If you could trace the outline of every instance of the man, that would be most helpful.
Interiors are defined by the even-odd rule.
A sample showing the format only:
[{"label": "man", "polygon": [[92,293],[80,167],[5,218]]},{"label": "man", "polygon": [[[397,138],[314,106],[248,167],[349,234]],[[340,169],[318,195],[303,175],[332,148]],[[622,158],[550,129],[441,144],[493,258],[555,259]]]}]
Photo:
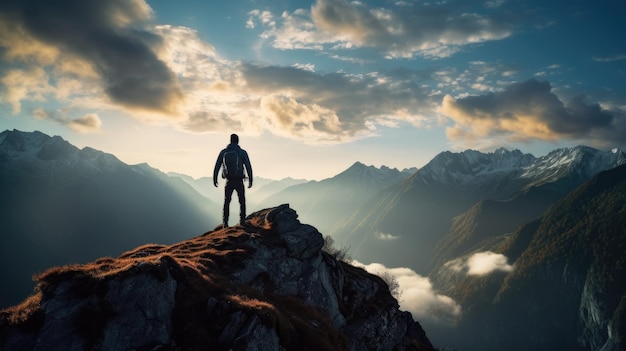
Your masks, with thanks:
[{"label": "man", "polygon": [[225,192],[223,211],[223,226],[228,228],[229,210],[233,191],[237,191],[240,207],[240,224],[244,226],[246,213],[244,179],[246,178],[246,172],[249,182],[248,188],[252,188],[253,179],[253,175],[251,166],[247,152],[239,147],[239,136],[231,133],[230,140],[230,144],[224,149],[220,153],[215,164],[213,175],[214,185],[218,187],[218,173],[220,168],[222,168],[222,178],[226,179]]}]

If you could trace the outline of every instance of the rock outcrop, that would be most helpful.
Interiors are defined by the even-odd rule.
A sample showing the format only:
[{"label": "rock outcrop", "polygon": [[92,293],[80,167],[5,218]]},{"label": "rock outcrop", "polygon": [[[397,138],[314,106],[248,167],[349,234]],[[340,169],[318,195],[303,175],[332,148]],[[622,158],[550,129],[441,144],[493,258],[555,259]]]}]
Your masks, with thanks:
[{"label": "rock outcrop", "polygon": [[434,350],[420,325],[408,313],[401,310],[382,279],[339,260],[321,250],[324,243],[322,236],[314,227],[299,222],[296,212],[286,204],[249,215],[245,226],[221,228],[173,245],[145,245],[115,258],[103,258],[89,264],[53,268],[35,278],[38,284],[35,293],[21,304],[0,313],[0,349],[7,350],[359,350]]}]

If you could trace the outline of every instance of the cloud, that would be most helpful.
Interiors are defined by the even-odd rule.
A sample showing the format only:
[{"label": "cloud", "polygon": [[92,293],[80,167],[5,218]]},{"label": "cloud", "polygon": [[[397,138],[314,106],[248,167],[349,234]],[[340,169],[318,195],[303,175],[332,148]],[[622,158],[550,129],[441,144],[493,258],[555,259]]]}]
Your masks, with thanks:
[{"label": "cloud", "polygon": [[[433,111],[439,106],[442,96],[437,87],[432,88],[428,85],[441,79],[431,70],[401,70],[351,74],[345,72],[317,73],[314,65],[303,63],[288,67],[256,64],[222,59],[212,45],[201,40],[196,30],[184,27],[168,25],[151,25],[152,10],[143,0],[71,1],[58,4],[35,0],[8,0],[0,5],[0,50],[3,60],[0,64],[0,102],[10,105],[14,113],[20,113],[25,102],[51,109],[45,102],[55,102],[67,111],[84,116],[103,110],[123,111],[135,118],[150,122],[167,123],[179,129],[201,133],[236,129],[242,132],[260,135],[263,131],[309,143],[337,143],[375,135],[380,127],[416,126],[427,127],[439,122]],[[277,40],[285,38],[289,47],[294,34],[302,39],[302,45],[345,46],[376,43],[386,25],[416,10],[409,4],[402,5],[404,10],[366,8],[364,4],[325,0],[317,2],[312,10],[298,10],[278,17],[267,11],[253,11],[249,13],[253,25],[261,25],[268,29],[265,34]],[[353,29],[371,22],[370,30],[362,39]],[[492,87],[488,82],[474,79],[475,87],[482,90]],[[69,124],[67,120],[55,119],[59,123],[78,130],[86,124]],[[331,28],[347,26],[343,31],[321,30],[315,25],[322,24]],[[459,12],[448,8],[440,10],[455,19]],[[450,40],[454,35],[444,40],[454,46],[469,39]],[[387,27],[389,38],[397,38],[398,34]],[[357,20],[353,28],[346,18]],[[98,125],[86,123],[88,131]],[[397,25],[408,25],[405,18]],[[463,15],[467,21],[474,15]],[[93,117],[84,121],[96,122]],[[306,32],[290,32],[296,29]]]},{"label": "cloud", "polygon": [[310,143],[332,143],[355,139],[375,133],[377,126],[404,122],[416,125],[423,125],[429,122],[424,116],[438,105],[438,97],[434,97],[431,90],[417,83],[426,79],[432,79],[428,73],[406,70],[400,74],[396,72],[378,72],[361,75],[342,73],[319,74],[313,65],[274,66],[231,61],[220,58],[213,47],[201,41],[196,32],[188,28],[171,26],[158,26],[153,30],[163,38],[161,56],[177,74],[180,85],[186,93],[185,120],[176,123],[183,129],[195,132],[203,132],[239,128],[251,133],[261,133],[264,129],[274,134]]},{"label": "cloud", "polygon": [[310,137],[317,141],[344,141],[373,133],[376,125],[394,125],[400,122],[405,122],[418,126],[429,122],[424,116],[436,106],[432,91],[416,83],[413,79],[411,70],[401,77],[393,74],[373,73],[365,75],[352,75],[344,73],[319,74],[310,70],[293,67],[265,66],[242,63],[241,72],[249,96],[259,96],[261,109],[258,117],[263,118],[273,127],[271,131],[299,139]]},{"label": "cloud", "polygon": [[287,96],[275,95],[271,95],[266,97],[261,98],[261,110],[268,118],[269,123],[273,128],[270,129],[282,132],[288,136],[294,136],[300,139],[305,139],[310,138],[316,141],[340,141],[344,131],[341,129],[338,117],[334,111],[313,103],[308,104],[302,103],[296,99]]},{"label": "cloud", "polygon": [[510,272],[513,270],[513,266],[508,264],[508,260],[506,256],[487,251],[474,254],[467,260],[468,271],[467,275],[486,275],[495,271]]},{"label": "cloud", "polygon": [[448,137],[453,140],[478,141],[485,138],[503,138],[513,141],[524,141],[532,139],[547,141],[553,141],[561,139],[586,139],[589,143],[599,146],[615,143],[621,144],[626,142],[625,116],[623,111],[618,108],[611,111],[604,109],[597,103],[589,104],[585,102],[583,96],[577,96],[564,103],[553,91],[550,82],[532,79],[524,82],[514,83],[501,90],[480,95],[468,96],[456,99],[449,95],[444,96],[440,111],[455,123],[445,131]]},{"label": "cloud", "polygon": [[71,118],[64,114],[54,111],[49,111],[41,108],[33,109],[32,115],[41,120],[47,119],[66,126],[75,131],[81,133],[90,133],[99,131],[102,123],[100,118],[96,113],[92,113],[76,118]]},{"label": "cloud", "polygon": [[454,271],[463,273],[469,275],[476,275],[481,276],[490,274],[497,271],[506,272],[510,272],[514,270],[514,267],[508,263],[508,259],[506,256],[489,251],[472,254],[469,258],[460,258],[446,262],[445,267]]},{"label": "cloud", "polygon": [[200,111],[191,113],[186,121],[182,123],[184,129],[200,132],[231,129],[234,130],[239,130],[243,127],[240,121],[231,119],[226,113],[218,111]]},{"label": "cloud", "polygon": [[[487,15],[469,11],[464,7],[455,3],[443,2],[416,3],[410,4],[403,2],[384,7],[371,7],[363,2],[340,0],[318,0],[309,11],[300,9],[290,14],[284,12],[279,21],[266,21],[267,14],[259,11],[251,14],[249,27],[253,27],[254,15],[258,16],[260,22],[265,24],[264,38],[273,38],[272,46],[282,49],[312,49],[316,50],[368,48],[375,48],[391,58],[411,58],[417,56],[428,58],[440,58],[450,56],[459,51],[461,46],[506,38],[512,34],[511,19],[496,15]],[[490,6],[492,12],[500,6]]]},{"label": "cloud", "polygon": [[26,99],[38,101],[44,100],[44,96],[51,93],[53,89],[48,83],[48,74],[41,68],[37,67],[33,67],[28,69],[12,69],[7,71],[4,76],[0,78],[0,82],[2,89],[0,96],[0,101],[11,105],[13,113],[20,113],[22,110],[22,101]]},{"label": "cloud", "polygon": [[[0,38],[0,45],[4,51],[4,58],[28,67],[32,62],[48,68],[57,76],[76,75],[97,75],[102,89],[111,102],[131,109],[146,110],[171,115],[175,114],[184,97],[175,75],[157,54],[163,38],[143,28],[152,17],[151,8],[142,0],[122,0],[100,1],[94,0],[55,2],[40,0],[6,0],[0,7]],[[81,71],[63,64],[67,62],[80,62]]]},{"label": "cloud", "polygon": [[394,240],[399,238],[400,237],[389,233],[379,232],[378,232],[374,235],[380,240]]},{"label": "cloud", "polygon": [[626,54],[617,54],[617,55],[605,57],[598,57],[594,56],[593,59],[594,61],[601,62],[612,62],[617,61],[626,60]]},{"label": "cloud", "polygon": [[379,263],[363,264],[357,261],[353,261],[352,264],[365,269],[370,273],[380,275],[386,272],[390,274],[397,279],[401,294],[399,303],[402,309],[411,312],[414,318],[418,320],[427,320],[437,322],[454,323],[460,316],[461,312],[461,308],[454,300],[447,296],[439,294],[433,290],[433,286],[428,278],[421,276],[409,268],[389,268]]},{"label": "cloud", "polygon": [[[143,121],[166,123],[183,130],[200,133],[235,129],[252,134],[260,134],[264,131],[309,143],[337,143],[375,134],[378,126],[394,126],[404,123],[420,126],[430,123],[425,116],[438,105],[438,98],[422,83],[429,75],[407,70],[402,74],[379,72],[356,75],[341,73],[322,74],[315,72],[315,66],[305,63],[289,67],[251,64],[220,58],[213,46],[201,40],[196,30],[184,27],[167,25],[148,25],[152,11],[145,2],[139,0],[100,2],[70,2],[57,8],[47,2],[30,0],[23,3],[11,1],[0,6],[0,16],[10,19],[10,24],[0,21],[0,53],[8,60],[0,64],[1,102],[9,104],[15,113],[20,113],[25,102],[56,102],[76,113],[81,110],[85,116],[97,110],[122,110]],[[269,12],[251,12],[265,25],[271,25],[275,19]],[[32,13],[24,9],[28,6],[38,11],[44,20],[35,20]],[[68,127],[79,128],[63,119],[52,119]],[[49,28],[54,24],[64,24],[58,28]]]}]

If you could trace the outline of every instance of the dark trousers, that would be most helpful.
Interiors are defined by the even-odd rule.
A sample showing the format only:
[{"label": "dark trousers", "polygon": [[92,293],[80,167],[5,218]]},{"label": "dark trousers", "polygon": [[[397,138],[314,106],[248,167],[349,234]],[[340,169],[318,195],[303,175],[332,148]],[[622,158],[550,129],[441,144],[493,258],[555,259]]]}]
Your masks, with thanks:
[{"label": "dark trousers", "polygon": [[237,192],[240,207],[240,222],[244,222],[246,215],[245,194],[244,179],[229,179],[226,181],[223,214],[223,223],[228,223],[229,215],[230,204],[232,197],[233,190]]}]

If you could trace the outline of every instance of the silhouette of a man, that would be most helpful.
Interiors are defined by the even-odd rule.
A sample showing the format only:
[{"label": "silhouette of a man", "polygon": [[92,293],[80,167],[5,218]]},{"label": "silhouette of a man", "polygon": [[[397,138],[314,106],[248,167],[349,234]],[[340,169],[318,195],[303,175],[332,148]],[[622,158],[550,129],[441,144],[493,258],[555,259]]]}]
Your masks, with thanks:
[{"label": "silhouette of a man", "polygon": [[213,175],[214,186],[218,187],[218,174],[221,167],[222,169],[222,178],[226,179],[225,192],[223,211],[223,226],[228,228],[229,210],[233,191],[237,192],[240,208],[240,225],[244,224],[246,215],[245,192],[244,181],[246,174],[249,181],[248,189],[252,187],[253,179],[253,172],[247,152],[238,145],[239,141],[239,137],[235,134],[231,134],[230,139],[230,144],[220,152],[215,164]]}]

